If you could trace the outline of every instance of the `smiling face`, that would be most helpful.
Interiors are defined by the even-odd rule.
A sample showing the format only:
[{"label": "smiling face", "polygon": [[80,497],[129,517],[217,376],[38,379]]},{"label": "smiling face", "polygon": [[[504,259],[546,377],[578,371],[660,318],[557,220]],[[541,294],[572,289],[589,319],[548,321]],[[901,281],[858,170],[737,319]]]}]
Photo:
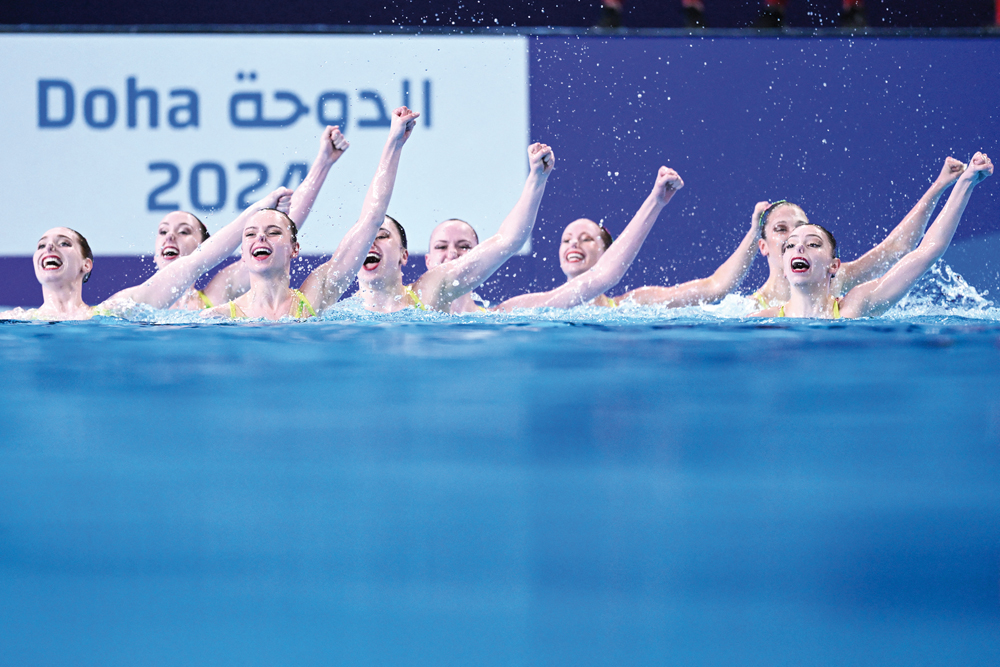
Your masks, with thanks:
[{"label": "smiling face", "polygon": [[807,224],[795,228],[787,235],[782,252],[782,263],[785,276],[791,285],[801,285],[813,283],[829,282],[839,269],[840,261],[835,255],[835,248],[827,232],[818,226]]},{"label": "smiling face", "polygon": [[776,268],[781,265],[782,249],[790,233],[799,225],[804,225],[809,223],[807,216],[798,205],[790,203],[783,203],[774,208],[767,216],[761,238],[758,243],[761,254],[768,258],[769,264],[773,262]]},{"label": "smiling face", "polygon": [[241,252],[243,262],[253,274],[289,274],[291,259],[297,257],[300,245],[294,240],[288,217],[277,210],[261,210],[250,218],[244,228]]},{"label": "smiling face", "polygon": [[426,267],[430,269],[461,256],[465,254],[478,245],[478,238],[474,230],[468,223],[455,219],[441,222],[433,231],[430,238],[430,247],[425,259]]},{"label": "smiling face", "polygon": [[93,268],[93,259],[85,256],[86,250],[78,233],[65,227],[59,227],[48,230],[39,240],[33,256],[33,263],[38,283],[52,285],[71,282],[78,280],[82,282],[84,278]]},{"label": "smiling face", "polygon": [[155,243],[154,260],[158,269],[163,268],[179,258],[190,254],[203,242],[201,227],[192,214],[181,211],[175,211],[166,215],[158,226]]},{"label": "smiling face", "polygon": [[358,274],[359,281],[364,282],[394,280],[394,275],[398,274],[401,280],[402,267],[408,261],[408,251],[404,248],[398,227],[390,219],[385,219],[379,229],[375,239]]},{"label": "smiling face", "polygon": [[593,221],[588,219],[578,219],[567,226],[563,233],[559,251],[560,267],[569,279],[576,277],[594,266],[607,249],[601,237],[601,227]]}]

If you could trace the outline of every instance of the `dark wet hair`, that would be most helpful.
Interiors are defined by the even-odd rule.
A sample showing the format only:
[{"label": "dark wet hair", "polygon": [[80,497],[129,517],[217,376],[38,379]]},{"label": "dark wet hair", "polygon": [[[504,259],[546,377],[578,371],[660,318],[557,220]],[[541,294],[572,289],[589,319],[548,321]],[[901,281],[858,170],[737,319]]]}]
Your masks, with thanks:
[{"label": "dark wet hair", "polygon": [[[77,231],[70,228],[67,228],[76,235],[84,259],[89,259],[93,262],[93,253],[86,239]],[[84,275],[83,282],[86,283],[89,279],[91,272],[89,272]]]},{"label": "dark wet hair", "polygon": [[[794,230],[802,226],[813,226],[819,229],[824,233],[831,245],[834,259],[839,257],[839,252],[837,249],[837,243],[835,238],[831,232],[820,224],[809,222],[801,222],[795,225]],[[781,251],[784,252],[784,247]]]},{"label": "dark wet hair", "polygon": [[804,209],[796,203],[786,200],[780,200],[772,203],[761,215],[760,222],[759,222],[761,229],[761,238],[766,239],[766,222],[773,211],[782,206],[787,205],[797,207],[805,216]]},{"label": "dark wet hair", "polygon": [[392,222],[398,229],[401,240],[401,245],[404,250],[408,250],[407,239],[405,231],[402,225],[395,219],[389,215],[385,215],[385,218]]},{"label": "dark wet hair", "polygon": [[202,236],[202,243],[210,237],[210,234],[203,222],[199,218],[193,214],[185,211],[189,215],[192,217],[197,224]]},{"label": "dark wet hair", "polygon": [[606,250],[612,244],[613,238],[611,234],[604,225],[599,223],[600,237],[604,243]]}]

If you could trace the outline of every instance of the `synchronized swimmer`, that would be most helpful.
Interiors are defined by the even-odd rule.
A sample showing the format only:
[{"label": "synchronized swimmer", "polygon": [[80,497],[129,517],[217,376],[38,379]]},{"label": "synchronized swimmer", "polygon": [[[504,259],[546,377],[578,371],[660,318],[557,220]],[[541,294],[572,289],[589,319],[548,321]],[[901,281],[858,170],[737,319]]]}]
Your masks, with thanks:
[{"label": "synchronized swimmer", "polygon": [[[135,305],[200,311],[202,318],[303,319],[333,306],[357,278],[361,305],[372,312],[391,312],[412,308],[457,314],[488,311],[473,293],[530,239],[549,175],[555,166],[554,149],[540,142],[528,147],[528,175],[520,197],[493,236],[480,243],[476,231],[465,220],[447,219],[432,231],[425,272],[412,285],[403,285],[402,270],[409,258],[405,228],[388,213],[402,150],[420,115],[403,106],[392,112],[389,135],[357,221],[348,231],[329,260],[312,271],[298,290],[290,287],[291,260],[299,254],[298,235],[329,172],[350,145],[337,126],[324,129],[318,154],[304,181],[293,191],[280,187],[248,208],[212,236],[194,215],[181,211],[170,212],[158,225],[154,257],[158,271],[142,284],[122,290],[95,307],[82,302],[82,288],[94,267],[92,249],[79,232],[62,226],[48,230],[40,239],[32,260],[44,296],[39,308],[0,312],[0,319],[60,321],[88,319],[96,315],[126,316]],[[660,166],[651,192],[617,239],[593,220],[582,218],[569,223],[562,234],[558,260],[567,282],[552,290],[515,296],[490,309],[505,312],[520,308],[616,307],[625,303],[679,307],[715,302],[734,292],[744,280],[758,251],[768,260],[769,277],[749,298],[760,308],[752,317],[849,318],[878,316],[895,304],[948,248],[974,187],[994,172],[987,154],[979,152],[966,165],[949,156],[936,180],[908,214],[883,241],[854,261],[840,262],[833,233],[810,221],[801,207],[788,201],[756,203],[748,230],[738,247],[711,276],[672,286],[644,286],[613,298],[606,295],[623,277],[664,208],[685,184],[676,170]],[[239,245],[240,259],[218,272],[202,291],[193,287],[198,278],[227,259]],[[955,186],[935,221],[924,231],[943,192]]]}]

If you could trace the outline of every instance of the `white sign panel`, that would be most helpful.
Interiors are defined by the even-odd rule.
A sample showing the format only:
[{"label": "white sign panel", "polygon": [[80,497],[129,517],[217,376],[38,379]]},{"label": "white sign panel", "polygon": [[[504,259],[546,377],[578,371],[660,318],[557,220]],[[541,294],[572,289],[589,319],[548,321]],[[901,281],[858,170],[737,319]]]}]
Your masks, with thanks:
[{"label": "white sign panel", "polygon": [[403,103],[423,114],[404,151],[390,212],[406,226],[412,252],[426,252],[430,230],[440,221],[455,216],[473,223],[482,238],[494,232],[519,195],[527,170],[528,120],[527,43],[520,37],[172,35],[0,35],[0,143],[3,147],[0,177],[10,200],[26,215],[5,225],[0,240],[0,256],[30,255],[41,232],[60,224],[83,232],[97,255],[128,255],[152,253],[154,229],[166,212],[177,208],[194,212],[213,231],[232,219],[243,206],[281,184],[297,185],[314,159],[324,125],[340,125],[352,146],[333,168],[300,238],[305,253],[331,252],[358,215],[388,131],[388,113]]}]

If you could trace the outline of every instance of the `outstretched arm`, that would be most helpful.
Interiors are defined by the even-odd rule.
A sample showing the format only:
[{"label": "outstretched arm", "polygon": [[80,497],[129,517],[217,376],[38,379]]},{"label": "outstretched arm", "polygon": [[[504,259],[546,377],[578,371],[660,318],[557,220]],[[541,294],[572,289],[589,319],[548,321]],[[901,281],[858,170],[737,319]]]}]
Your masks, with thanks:
[{"label": "outstretched arm", "polygon": [[503,302],[495,309],[509,311],[515,308],[552,307],[567,308],[587,303],[618,283],[631,264],[660,213],[676,192],[683,187],[683,179],[672,169],[661,167],[652,191],[620,236],[605,252],[592,268],[555,289],[547,292],[522,295]]},{"label": "outstretched arm", "polygon": [[[349,143],[340,131],[338,126],[327,126],[320,139],[319,151],[309,172],[292,194],[289,215],[299,230],[301,230],[332,166],[349,147]],[[203,291],[213,304],[224,303],[246,292],[250,286],[249,274],[242,262],[234,262],[217,273]]]},{"label": "outstretched arm", "polygon": [[742,283],[757,253],[757,242],[761,228],[759,222],[760,216],[769,206],[769,202],[757,202],[752,216],[750,228],[737,249],[711,276],[667,287],[659,286],[647,286],[628,292],[616,300],[620,302],[629,300],[642,305],[661,305],[669,307],[681,307],[720,300]]},{"label": "outstretched arm", "polygon": [[846,295],[841,310],[845,317],[877,316],[883,313],[902,298],[931,265],[941,257],[949,246],[974,187],[993,173],[993,165],[985,154],[976,153],[960,177],[941,212],[927,231],[919,246],[901,260],[882,277],[857,286]]},{"label": "outstretched arm", "polygon": [[418,280],[415,288],[421,295],[422,301],[430,308],[447,311],[454,300],[479,286],[488,278],[527,241],[534,226],[547,180],[554,166],[554,154],[549,146],[538,142],[528,147],[529,173],[520,197],[515,206],[503,221],[497,233],[461,257],[439,265],[428,271]]},{"label": "outstretched arm", "polygon": [[903,256],[913,250],[917,245],[940,197],[947,188],[954,184],[967,165],[949,156],[945,162],[939,175],[913,208],[882,242],[857,259],[842,264],[839,274],[841,279],[841,291],[846,292],[858,284],[879,277]]},{"label": "outstretched arm", "polygon": [[130,299],[138,303],[145,303],[157,308],[168,308],[205,272],[209,270],[231,254],[240,244],[244,226],[251,216],[263,209],[274,208],[286,213],[289,209],[292,192],[286,188],[279,188],[243,211],[237,218],[207,240],[191,254],[176,260],[167,267],[159,271],[142,284],[121,291],[115,294],[104,303],[105,308],[114,307],[115,303]]},{"label": "outstretched arm", "polygon": [[331,167],[343,154],[349,148],[350,144],[341,132],[338,126],[327,126],[320,139],[320,147],[316,158],[306,177],[294,191],[291,201],[289,216],[296,224],[297,228],[301,231]]},{"label": "outstretched arm", "polygon": [[385,217],[393,190],[403,147],[410,135],[420,114],[412,111],[404,106],[393,111],[388,139],[383,150],[376,173],[367,192],[360,217],[343,238],[330,260],[316,269],[306,279],[300,288],[317,310],[332,306],[353,281]]}]

